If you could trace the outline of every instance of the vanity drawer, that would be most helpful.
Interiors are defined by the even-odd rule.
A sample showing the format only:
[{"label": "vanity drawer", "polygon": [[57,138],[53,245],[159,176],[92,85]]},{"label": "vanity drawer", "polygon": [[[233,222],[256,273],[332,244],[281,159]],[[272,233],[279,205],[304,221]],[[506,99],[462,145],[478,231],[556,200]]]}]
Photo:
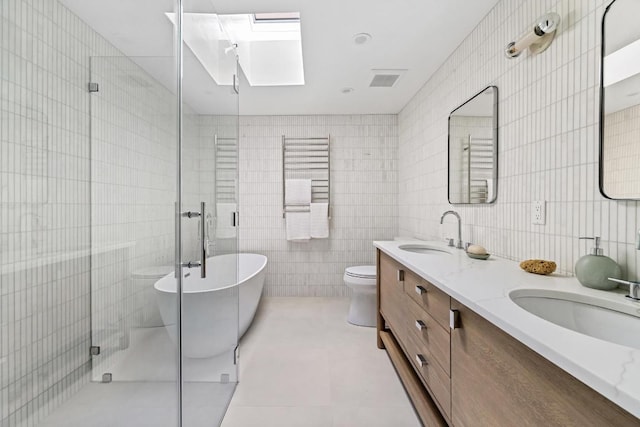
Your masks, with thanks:
[{"label": "vanity drawer", "polygon": [[405,274],[404,291],[409,297],[425,310],[444,328],[449,329],[449,323],[450,297],[445,293],[427,281],[418,276],[413,273]]},{"label": "vanity drawer", "polygon": [[395,289],[402,294],[404,286],[404,281],[400,280],[402,275],[407,272],[406,268],[387,255],[381,252],[380,257],[380,269],[381,281],[390,285],[395,285]]},{"label": "vanity drawer", "polygon": [[420,340],[414,332],[408,332],[407,355],[423,380],[428,387],[441,409],[449,419],[451,416],[451,382],[450,378],[447,374],[434,359],[433,355],[429,350]]},{"label": "vanity drawer", "polygon": [[450,336],[449,329],[444,328],[430,315],[411,299],[406,297],[407,312],[407,328],[413,331],[416,338],[426,346],[435,360],[446,373],[450,376],[450,364],[451,360],[450,353]]}]

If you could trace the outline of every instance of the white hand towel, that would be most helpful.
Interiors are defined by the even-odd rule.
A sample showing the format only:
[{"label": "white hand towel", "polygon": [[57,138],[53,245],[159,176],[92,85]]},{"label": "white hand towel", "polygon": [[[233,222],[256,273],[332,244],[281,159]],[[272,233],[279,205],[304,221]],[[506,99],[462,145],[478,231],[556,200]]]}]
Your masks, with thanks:
[{"label": "white hand towel", "polygon": [[310,238],[310,212],[286,212],[286,236],[287,240],[297,242],[307,242]]},{"label": "white hand towel", "polygon": [[311,201],[311,179],[287,179],[285,182],[285,205],[308,205]]},{"label": "white hand towel", "polygon": [[236,210],[236,203],[216,203],[216,223],[215,238],[236,238],[236,229],[232,223],[232,215]]},{"label": "white hand towel", "polygon": [[329,222],[328,213],[329,203],[310,203],[310,234],[312,238],[329,238]]}]

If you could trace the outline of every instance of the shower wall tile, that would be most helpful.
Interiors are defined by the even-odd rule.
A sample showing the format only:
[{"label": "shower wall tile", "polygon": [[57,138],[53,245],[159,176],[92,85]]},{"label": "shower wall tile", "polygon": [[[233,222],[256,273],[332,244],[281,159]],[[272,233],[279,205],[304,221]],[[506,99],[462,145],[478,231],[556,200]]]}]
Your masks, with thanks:
[{"label": "shower wall tile", "polygon": [[[348,296],[350,291],[343,283],[344,268],[352,265],[375,264],[375,251],[371,241],[391,239],[397,234],[397,115],[363,115],[343,116],[321,115],[317,116],[240,116],[240,251],[260,253],[268,257],[267,274],[264,294],[268,296]],[[331,137],[331,204],[330,237],[326,239],[312,239],[307,243],[287,242],[285,234],[285,221],[282,216],[282,135],[289,137]]]},{"label": "shower wall tile", "polygon": [[[572,274],[575,261],[586,252],[587,243],[577,241],[580,236],[602,236],[604,251],[622,265],[630,279],[638,279],[638,253],[634,246],[638,225],[638,204],[634,201],[612,201],[601,197],[598,188],[598,101],[600,37],[601,21],[608,0],[527,2],[506,0],[498,3],[399,114],[399,234],[429,239],[439,239],[456,234],[454,221],[438,224],[441,213],[452,208],[460,213],[464,225],[463,239],[484,245],[493,254],[515,260],[542,258],[557,261],[559,273]],[[499,89],[499,162],[497,203],[483,206],[450,205],[447,200],[447,117],[451,111],[487,85],[496,85]],[[549,11],[557,11],[563,20],[555,39],[547,51],[535,56],[525,52],[518,58],[508,60],[504,55],[505,44],[519,36],[537,17]],[[531,203],[535,200],[547,200],[546,225],[532,225],[531,220]]]},{"label": "shower wall tile", "polygon": [[31,426],[88,380],[90,333],[89,294],[90,199],[89,100],[86,88],[91,47],[79,37],[86,27],[57,2],[2,0],[0,4],[0,151],[0,426]]}]

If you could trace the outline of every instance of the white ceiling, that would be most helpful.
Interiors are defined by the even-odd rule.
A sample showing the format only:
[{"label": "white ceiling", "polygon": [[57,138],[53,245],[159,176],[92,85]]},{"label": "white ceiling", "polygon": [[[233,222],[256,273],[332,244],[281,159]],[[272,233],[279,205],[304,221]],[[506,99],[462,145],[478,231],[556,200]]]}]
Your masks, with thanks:
[{"label": "white ceiling", "polygon": [[[281,12],[300,11],[301,17],[305,86],[251,87],[245,84],[241,87],[240,110],[243,115],[326,114],[373,114],[398,113],[444,61],[499,0],[315,0],[184,0],[184,12],[231,14],[262,12]],[[131,57],[156,79],[169,88],[174,87],[173,42],[173,27],[164,12],[173,12],[173,0],[59,0],[125,54]],[[184,71],[184,100],[200,114],[233,114],[236,110],[236,100],[229,86],[217,86],[192,53],[186,48]],[[408,69],[392,88],[368,88],[373,69]],[[372,41],[360,46],[353,44],[353,35],[364,32],[372,34]],[[345,95],[340,91],[346,87],[354,88],[353,92]]]}]

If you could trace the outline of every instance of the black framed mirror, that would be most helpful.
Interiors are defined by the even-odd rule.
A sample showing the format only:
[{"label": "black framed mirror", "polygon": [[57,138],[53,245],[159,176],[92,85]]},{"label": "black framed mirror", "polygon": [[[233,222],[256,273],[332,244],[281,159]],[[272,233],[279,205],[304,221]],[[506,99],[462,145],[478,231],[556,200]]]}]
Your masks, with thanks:
[{"label": "black framed mirror", "polygon": [[640,14],[640,0],[614,0],[605,10],[602,23],[601,70],[600,91],[600,118],[599,183],[601,195],[610,199],[635,200],[640,199],[640,28],[636,19]]},{"label": "black framed mirror", "polygon": [[486,204],[495,202],[497,195],[497,188],[498,108],[498,87],[489,85],[450,113],[448,125],[448,199],[450,204]]}]

